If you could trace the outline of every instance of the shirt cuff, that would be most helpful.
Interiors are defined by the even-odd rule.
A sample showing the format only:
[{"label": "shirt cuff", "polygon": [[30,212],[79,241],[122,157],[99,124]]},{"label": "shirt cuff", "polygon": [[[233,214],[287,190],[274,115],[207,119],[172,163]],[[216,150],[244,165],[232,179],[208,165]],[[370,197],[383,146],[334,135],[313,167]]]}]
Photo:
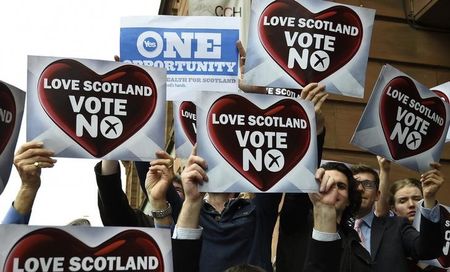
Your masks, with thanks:
[{"label": "shirt cuff", "polygon": [[418,205],[420,212],[425,218],[434,223],[436,223],[440,221],[440,206],[441,205],[437,204],[432,208],[431,209],[423,207],[424,200],[423,199],[418,202]]},{"label": "shirt cuff", "polygon": [[27,214],[24,215],[19,213],[14,207],[13,204],[12,204],[3,220],[2,224],[28,224],[28,223],[30,219],[31,213]]},{"label": "shirt cuff", "polygon": [[154,226],[155,224],[155,228],[166,229],[171,229],[172,227],[172,225],[168,225],[155,223]]},{"label": "shirt cuff", "polygon": [[196,228],[198,229],[186,228],[181,228],[176,226],[178,225],[175,225],[175,226],[172,238],[174,239],[185,240],[199,240],[201,236],[203,229],[202,227]]},{"label": "shirt cuff", "polygon": [[315,229],[313,229],[312,236],[313,239],[319,241],[327,242],[334,241],[341,239],[340,235],[337,233],[332,233],[322,232]]}]

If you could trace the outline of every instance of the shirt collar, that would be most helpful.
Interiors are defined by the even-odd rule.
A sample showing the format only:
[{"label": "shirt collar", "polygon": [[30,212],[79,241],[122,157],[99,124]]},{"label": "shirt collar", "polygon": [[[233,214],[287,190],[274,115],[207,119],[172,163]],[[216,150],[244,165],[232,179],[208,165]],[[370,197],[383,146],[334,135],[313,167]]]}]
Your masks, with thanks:
[{"label": "shirt collar", "polygon": [[374,217],[374,211],[369,212],[368,214],[361,218],[365,223],[366,225],[367,223],[367,226],[371,227]]}]

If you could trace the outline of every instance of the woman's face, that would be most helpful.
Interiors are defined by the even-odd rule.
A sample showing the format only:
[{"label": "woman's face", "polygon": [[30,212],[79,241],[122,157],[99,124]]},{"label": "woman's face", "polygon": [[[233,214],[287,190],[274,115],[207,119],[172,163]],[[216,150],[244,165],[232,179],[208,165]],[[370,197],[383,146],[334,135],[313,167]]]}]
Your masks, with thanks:
[{"label": "woman's face", "polygon": [[412,223],[416,214],[416,210],[417,202],[422,199],[422,193],[420,189],[414,186],[407,186],[400,189],[395,193],[394,198],[395,201],[394,206],[394,212],[399,216],[403,217],[407,217],[410,222]]}]

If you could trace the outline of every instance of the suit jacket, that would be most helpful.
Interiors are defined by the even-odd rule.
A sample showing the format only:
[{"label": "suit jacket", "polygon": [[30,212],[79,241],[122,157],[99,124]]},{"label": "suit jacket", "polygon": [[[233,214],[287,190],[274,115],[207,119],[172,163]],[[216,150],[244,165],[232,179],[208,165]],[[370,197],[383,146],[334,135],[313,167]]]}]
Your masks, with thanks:
[{"label": "suit jacket", "polygon": [[422,216],[421,221],[421,230],[420,234],[405,218],[397,217],[377,217],[375,216],[372,223],[371,234],[371,254],[360,245],[358,237],[355,230],[349,230],[347,235],[343,238],[344,242],[344,251],[341,263],[341,271],[369,271],[382,272],[391,271],[406,272],[410,271],[410,266],[407,258],[409,257],[415,260],[426,259],[432,259],[439,256],[444,242],[442,232],[441,222],[433,223]]},{"label": "suit jacket", "polygon": [[301,271],[306,272],[330,272],[339,271],[339,266],[341,255],[341,250],[342,246],[341,244],[341,240],[339,240],[328,242],[319,241],[312,239],[309,241],[308,255],[305,262],[305,268]]},{"label": "suit jacket", "polygon": [[172,239],[172,250],[173,260],[174,272],[199,272],[199,265],[200,255],[202,244],[202,240],[188,240]]}]

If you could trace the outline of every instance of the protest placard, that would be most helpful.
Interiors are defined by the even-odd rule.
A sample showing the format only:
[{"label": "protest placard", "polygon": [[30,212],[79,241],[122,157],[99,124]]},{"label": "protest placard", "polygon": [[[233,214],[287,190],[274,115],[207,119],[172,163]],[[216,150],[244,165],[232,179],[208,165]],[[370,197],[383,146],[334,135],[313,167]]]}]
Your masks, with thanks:
[{"label": "protest placard", "polygon": [[371,96],[361,118],[351,141],[355,145],[409,168],[421,172],[430,169],[430,163],[439,161],[445,141],[449,124],[449,105],[441,100],[437,95],[418,82],[391,66],[385,65],[382,69]]},{"label": "protest placard", "polygon": [[2,193],[9,179],[13,162],[14,153],[20,128],[24,110],[25,98],[25,92],[5,82],[0,81],[0,194]]},{"label": "protest placard", "polygon": [[175,152],[177,157],[182,158],[188,158],[192,151],[193,146],[195,145],[197,136],[196,119],[196,105],[191,101],[174,101],[173,104],[174,128],[175,140]]},{"label": "protest placard", "polygon": [[[450,82],[447,82],[431,88],[429,89],[434,92],[437,95],[444,101],[447,103],[450,103]],[[450,132],[448,132],[446,138],[446,142],[449,142],[450,140]]]},{"label": "protest placard", "polygon": [[[423,268],[427,267],[425,271],[450,271],[450,256],[449,252],[450,248],[450,208],[441,204],[439,208],[440,209],[441,219],[444,222],[443,241],[445,241],[442,250],[442,255],[435,259],[430,260],[426,260],[420,261],[418,265]],[[413,226],[420,232],[420,223],[422,215],[420,212],[417,212],[413,224]]]},{"label": "protest placard", "polygon": [[46,148],[52,149],[57,157],[88,158],[98,158],[132,160],[148,160],[154,158],[156,151],[164,148],[164,133],[166,108],[165,97],[166,71],[162,68],[144,67],[110,61],[90,60],[49,57],[29,56],[28,64],[27,140],[37,139],[44,142]]},{"label": "protest placard", "polygon": [[244,79],[245,83],[250,85],[289,88],[304,88],[308,83],[319,82],[325,84],[328,92],[356,97],[364,97],[364,83],[375,11],[374,10],[325,1],[301,0],[303,1],[287,0],[274,1],[268,0],[253,0],[252,7]]},{"label": "protest placard", "polygon": [[317,145],[314,107],[311,102],[283,97],[271,96],[259,94],[232,94],[208,92],[203,92],[197,104],[197,134],[198,154],[206,160],[208,164],[207,173],[210,181],[204,183],[202,190],[210,192],[309,192],[317,190],[317,184],[314,178],[317,162]]},{"label": "protest placard", "polygon": [[167,100],[187,100],[193,91],[222,91],[237,90],[238,83],[237,79],[239,66],[238,61],[238,54],[236,43],[239,37],[239,19],[232,17],[198,16],[152,16],[148,17],[123,17],[121,21],[120,48],[122,62],[157,67],[163,67],[167,69]]},{"label": "protest placard", "polygon": [[21,272],[44,271],[60,272],[69,271],[82,271],[86,272],[93,271],[133,271],[140,272],[144,271],[167,272],[173,271],[170,230],[166,229],[144,228],[96,227],[78,227],[74,226],[58,227],[42,227],[22,225],[0,225],[0,237],[2,237],[2,245],[0,249],[0,268],[4,271],[14,271]]}]

